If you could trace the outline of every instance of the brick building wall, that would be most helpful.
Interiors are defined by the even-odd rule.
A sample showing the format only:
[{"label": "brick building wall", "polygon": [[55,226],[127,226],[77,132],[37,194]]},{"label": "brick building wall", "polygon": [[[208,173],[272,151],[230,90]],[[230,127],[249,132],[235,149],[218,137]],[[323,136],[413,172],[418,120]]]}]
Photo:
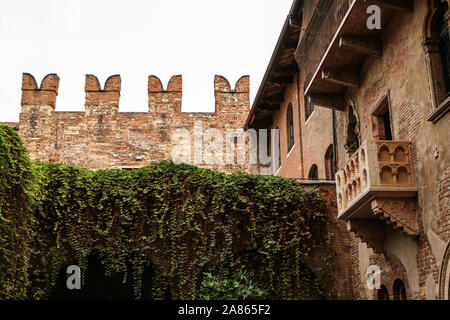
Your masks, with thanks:
[{"label": "brick building wall", "polygon": [[[284,100],[280,105],[280,109],[273,114],[271,129],[280,128],[281,168],[275,170],[275,175],[284,177],[308,180],[308,173],[313,165],[317,165],[318,169],[318,180],[335,180],[326,171],[326,163],[325,159],[327,150],[333,145],[332,110],[317,107],[307,119],[305,108],[305,101],[302,88],[304,84],[303,79],[298,72],[293,82],[288,84],[284,93]],[[290,104],[293,109],[294,135],[294,145],[289,152],[288,147],[287,112]]]},{"label": "brick building wall", "polygon": [[[318,108],[306,120],[305,103],[303,92],[303,81],[298,73],[287,86],[284,92],[284,98],[279,109],[273,112],[271,128],[280,130],[281,167],[274,171],[274,175],[298,180],[308,187],[318,188],[327,200],[328,204],[327,216],[330,222],[325,232],[329,232],[333,234],[331,242],[328,249],[334,260],[333,271],[324,268],[324,262],[319,258],[325,253],[321,251],[314,252],[309,265],[323,285],[325,290],[336,294],[333,298],[344,299],[355,299],[353,275],[351,244],[352,235],[347,230],[345,222],[336,220],[337,213],[335,184],[333,180],[327,179],[325,165],[325,155],[328,149],[333,143],[332,118],[332,110],[328,109]],[[294,135],[294,146],[288,151],[288,127],[287,116],[289,105],[293,111]],[[318,168],[318,179],[327,181],[312,181],[308,179],[308,172],[314,163]],[[275,158],[271,161],[275,164]],[[272,152],[273,157],[277,156]]]},{"label": "brick building wall", "polygon": [[[361,71],[361,88],[349,89],[347,93],[348,104],[344,112],[337,112],[338,168],[342,167],[350,157],[345,148],[349,104],[354,105],[359,128],[360,142],[373,140],[372,114],[383,99],[387,97],[389,103],[394,141],[412,141],[412,150],[418,189],[417,212],[420,228],[420,236],[416,238],[393,234],[386,239],[387,249],[386,255],[374,254],[372,249],[360,243],[357,248],[358,253],[354,267],[355,278],[360,279],[362,288],[367,277],[361,274],[366,271],[362,267],[376,262],[390,270],[401,270],[395,276],[404,279],[408,297],[416,299],[434,299],[438,297],[439,270],[449,238],[450,208],[448,198],[448,170],[450,159],[448,148],[450,120],[448,113],[435,123],[427,121],[427,117],[434,111],[431,97],[424,45],[426,22],[430,14],[428,1],[415,0],[413,12],[407,13],[399,13],[390,23],[384,31],[382,41],[382,57],[368,57]],[[376,298],[371,291],[364,289],[361,295],[369,298]],[[388,290],[392,289],[393,276],[386,278]]]},{"label": "brick building wall", "polygon": [[[202,167],[228,172],[242,171],[250,173],[258,173],[258,165],[249,164],[249,161],[228,163],[226,157],[226,139],[227,129],[242,129],[249,109],[249,77],[245,76],[238,80],[234,89],[224,77],[216,76],[214,80],[215,88],[215,113],[181,113],[182,95],[182,76],[173,76],[165,90],[158,77],[150,76],[148,83],[149,112],[119,112],[121,81],[120,76],[110,76],[102,89],[97,78],[92,75],[86,75],[85,92],[86,96],[85,112],[59,112],[55,111],[59,82],[58,76],[54,74],[47,75],[43,80],[39,89],[33,75],[24,74],[22,88],[22,106],[19,125],[19,134],[23,140],[32,160],[54,162],[94,169],[140,167],[155,161],[172,159],[174,148],[179,145],[190,148],[190,156],[184,162],[197,164]],[[208,162],[198,156],[198,145],[194,145],[195,133],[200,137],[200,150],[204,157],[210,142],[216,139],[223,140],[222,154]],[[178,130],[188,134],[188,140],[173,135]],[[200,135],[211,129],[217,130],[208,139]],[[233,151],[237,154],[236,144]],[[211,155],[216,156],[213,148]],[[245,151],[249,151],[247,142]]]}]

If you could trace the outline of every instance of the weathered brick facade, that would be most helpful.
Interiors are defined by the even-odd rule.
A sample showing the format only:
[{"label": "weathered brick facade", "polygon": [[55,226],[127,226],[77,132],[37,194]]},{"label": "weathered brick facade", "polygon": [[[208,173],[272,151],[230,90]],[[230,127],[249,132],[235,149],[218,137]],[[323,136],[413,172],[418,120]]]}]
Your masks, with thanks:
[{"label": "weathered brick facade", "polygon": [[[262,127],[281,128],[281,167],[275,174],[288,177],[308,178],[311,166],[317,164],[319,180],[327,177],[327,148],[332,144],[337,168],[341,168],[336,176],[338,196],[342,197],[338,219],[348,224],[348,236],[351,271],[349,276],[355,299],[448,299],[450,295],[450,241],[449,166],[450,158],[448,154],[450,91],[444,80],[450,77],[445,63],[450,60],[449,53],[442,48],[448,41],[450,12],[447,1],[421,0],[399,1],[328,0],[306,1],[299,0],[294,2],[260,90],[247,122],[247,127]],[[289,154],[287,148],[287,109],[290,102],[294,107],[296,145]],[[376,291],[367,287],[368,269],[372,264],[380,267],[382,288]],[[369,5],[375,4],[380,11],[381,29],[367,27]],[[304,113],[311,102],[316,106],[312,115]],[[379,149],[364,153],[367,144],[377,145]],[[299,68],[295,69],[288,58],[294,56]],[[369,176],[362,169],[369,168]],[[286,72],[287,65],[293,72]]]},{"label": "weathered brick facade", "polygon": [[[233,91],[227,80],[219,76],[215,78],[216,113],[181,113],[182,81],[180,76],[172,77],[165,91],[158,77],[148,77],[149,111],[145,113],[118,113],[120,94],[120,76],[114,76],[107,79],[103,91],[94,75],[86,77],[86,112],[55,112],[59,78],[55,75],[47,75],[39,89],[32,75],[24,74],[22,89],[22,109],[18,130],[33,160],[56,162],[92,168],[124,168],[148,165],[152,161],[170,159],[173,147],[172,132],[184,129],[194,134],[196,122],[202,121],[203,131],[215,127],[224,138],[226,129],[279,129],[279,152],[276,148],[275,135],[270,138],[272,164],[279,155],[282,164],[271,168],[271,174],[299,180],[310,186],[310,178],[329,181],[313,183],[336,205],[336,196],[344,197],[338,208],[334,205],[329,211],[338,218],[329,228],[335,235],[331,250],[337,254],[335,277],[340,298],[355,299],[450,299],[450,193],[449,118],[450,92],[446,92],[444,82],[445,70],[436,34],[437,20],[450,19],[450,11],[443,13],[440,6],[449,1],[425,0],[391,1],[377,0],[382,18],[381,30],[369,30],[366,25],[369,0],[325,0],[309,1],[295,0],[285,24],[253,106],[249,109],[248,77],[241,78]],[[244,163],[210,165],[196,162],[193,149],[192,163],[224,172],[244,171],[250,173],[260,173],[260,166]],[[367,286],[368,268],[373,265],[380,267],[383,290],[373,290]],[[368,154],[360,152],[369,144],[375,146]],[[318,277],[328,284],[327,275],[318,273]],[[364,175],[363,168],[370,169],[371,175]],[[333,172],[341,167],[336,176],[336,189]],[[311,104],[315,104],[313,113],[309,113]]]}]

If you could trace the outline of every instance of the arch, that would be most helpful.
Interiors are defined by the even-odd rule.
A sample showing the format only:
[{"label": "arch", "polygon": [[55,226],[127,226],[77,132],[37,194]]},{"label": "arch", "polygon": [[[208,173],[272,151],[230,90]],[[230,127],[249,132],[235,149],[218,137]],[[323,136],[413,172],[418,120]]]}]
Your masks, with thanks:
[{"label": "arch", "polygon": [[391,159],[391,157],[389,149],[386,145],[382,145],[379,150],[379,161],[384,162],[389,162]]},{"label": "arch", "polygon": [[308,177],[311,180],[318,180],[318,166],[315,164],[314,163],[310,169]]},{"label": "arch", "polygon": [[[307,121],[314,111],[315,107],[315,106],[312,102],[310,97],[308,96],[309,97],[305,97],[305,122]],[[305,85],[306,87],[306,83],[305,81]],[[306,89],[305,87],[304,89]]]},{"label": "arch", "polygon": [[[68,290],[66,285],[67,277],[66,271],[69,264],[65,265],[60,271],[57,277],[55,286],[52,291],[49,297],[50,300],[131,300],[135,300],[133,284],[133,270],[131,262],[127,261],[126,265],[128,269],[123,273],[115,273],[107,275],[105,266],[102,262],[101,254],[96,249],[87,256],[87,270],[82,275],[82,284],[80,290]],[[144,267],[141,280],[142,288],[142,294],[141,298],[145,300],[159,299],[163,298],[170,299],[170,289],[159,268],[151,262],[150,264]],[[165,284],[165,292],[161,292],[165,296],[154,296],[153,285],[162,283]]]},{"label": "arch", "polygon": [[367,187],[368,183],[368,179],[367,170],[365,169],[363,170],[362,179],[362,188],[363,188]]},{"label": "arch", "polygon": [[377,299],[380,300],[390,300],[389,297],[389,292],[386,286],[385,285],[381,285],[380,289],[377,290]]},{"label": "arch", "polygon": [[354,152],[358,150],[360,145],[359,127],[359,123],[357,115],[353,106],[349,105],[347,109],[347,120],[346,137],[346,141],[344,146],[346,150],[348,155],[351,156]]},{"label": "arch", "polygon": [[334,150],[333,144],[330,144],[326,151],[324,162],[325,160],[326,179],[329,180],[333,180],[335,179],[336,169],[335,161]]},{"label": "arch", "polygon": [[352,197],[353,199],[356,198],[358,192],[357,189],[357,182],[354,180],[352,183]]},{"label": "arch", "polygon": [[361,166],[364,166],[365,164],[366,155],[365,154],[365,150],[362,148],[360,152],[360,156],[361,160],[360,161]]},{"label": "arch", "polygon": [[393,171],[391,167],[389,166],[384,166],[381,170],[380,176],[381,182],[382,183],[392,183],[394,182],[393,175]]},{"label": "arch", "polygon": [[341,209],[343,205],[343,199],[341,194],[339,194],[338,197],[338,208]]},{"label": "arch", "polygon": [[275,144],[276,142],[275,149],[275,158],[276,156],[275,170],[278,170],[281,166],[281,148],[280,131],[278,127],[277,127],[275,131]]},{"label": "arch", "polygon": [[397,182],[401,184],[408,184],[409,182],[409,176],[407,168],[403,166],[401,166],[397,168]]},{"label": "arch", "polygon": [[394,281],[393,286],[393,299],[396,300],[407,300],[406,289],[406,288],[402,280],[398,278]]},{"label": "arch", "polygon": [[449,9],[448,1],[438,0],[427,0],[428,9],[428,13],[423,26],[423,30],[424,38],[423,45],[425,52],[429,84],[431,90],[433,110],[439,108],[444,101],[450,96],[450,33],[448,21]]},{"label": "arch", "polygon": [[406,162],[407,160],[406,152],[402,146],[398,146],[395,150],[394,158],[396,162]]},{"label": "arch", "polygon": [[292,149],[295,143],[294,133],[294,129],[293,110],[292,105],[290,102],[289,104],[286,116],[286,122],[287,138],[288,152]]},{"label": "arch", "polygon": [[450,240],[449,240],[441,262],[439,278],[439,299],[442,300],[450,300]]}]

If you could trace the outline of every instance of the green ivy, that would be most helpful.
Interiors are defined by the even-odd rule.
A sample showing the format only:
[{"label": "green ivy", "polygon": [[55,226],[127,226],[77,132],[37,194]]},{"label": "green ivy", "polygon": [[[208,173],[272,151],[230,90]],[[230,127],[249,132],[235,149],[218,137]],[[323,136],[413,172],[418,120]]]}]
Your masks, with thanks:
[{"label": "green ivy", "polygon": [[270,297],[268,290],[263,289],[261,288],[251,280],[247,272],[242,271],[235,274],[233,278],[229,279],[219,278],[210,273],[204,273],[203,281],[201,285],[199,299],[204,300],[249,300],[266,299]]},{"label": "green ivy", "polygon": [[12,129],[0,126],[0,298],[14,298],[45,299],[51,294],[59,273],[63,267],[76,261],[84,271],[87,267],[87,258],[92,251],[99,252],[107,274],[121,273],[125,278],[130,264],[133,268],[132,274],[135,297],[142,297],[142,271],[153,263],[161,272],[157,274],[152,288],[153,296],[163,296],[167,286],[173,299],[195,299],[200,297],[200,290],[205,272],[211,272],[221,278],[233,278],[242,270],[247,270],[249,279],[270,291],[273,297],[285,299],[307,299],[322,296],[320,285],[305,265],[313,248],[326,245],[328,235],[312,231],[325,229],[326,202],[316,188],[307,188],[292,180],[239,173],[229,175],[184,164],[161,162],[130,171],[112,169],[94,171],[57,164],[41,163],[32,165],[20,139]]}]

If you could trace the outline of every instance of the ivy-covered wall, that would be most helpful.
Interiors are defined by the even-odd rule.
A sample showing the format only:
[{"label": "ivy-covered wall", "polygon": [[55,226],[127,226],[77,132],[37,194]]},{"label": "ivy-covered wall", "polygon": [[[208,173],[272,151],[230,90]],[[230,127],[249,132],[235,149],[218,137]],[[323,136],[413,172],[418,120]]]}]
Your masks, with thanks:
[{"label": "ivy-covered wall", "polygon": [[0,126],[0,298],[43,299],[51,295],[59,273],[65,265],[77,263],[85,272],[89,254],[95,251],[104,265],[107,274],[132,274],[135,298],[142,297],[142,273],[146,267],[157,266],[158,272],[154,297],[163,297],[167,286],[173,299],[194,299],[201,296],[200,289],[204,272],[231,278],[243,270],[261,287],[267,289],[271,298],[294,299],[308,299],[334,296],[334,291],[322,292],[322,286],[307,267],[311,251],[321,247],[323,254],[323,268],[332,268],[333,253],[328,250],[332,235],[327,232],[326,202],[316,188],[307,188],[292,180],[239,173],[228,175],[187,165],[162,162],[131,171],[117,170],[105,170],[91,171],[76,167],[45,163],[32,164],[20,139],[13,130],[5,126]]}]

